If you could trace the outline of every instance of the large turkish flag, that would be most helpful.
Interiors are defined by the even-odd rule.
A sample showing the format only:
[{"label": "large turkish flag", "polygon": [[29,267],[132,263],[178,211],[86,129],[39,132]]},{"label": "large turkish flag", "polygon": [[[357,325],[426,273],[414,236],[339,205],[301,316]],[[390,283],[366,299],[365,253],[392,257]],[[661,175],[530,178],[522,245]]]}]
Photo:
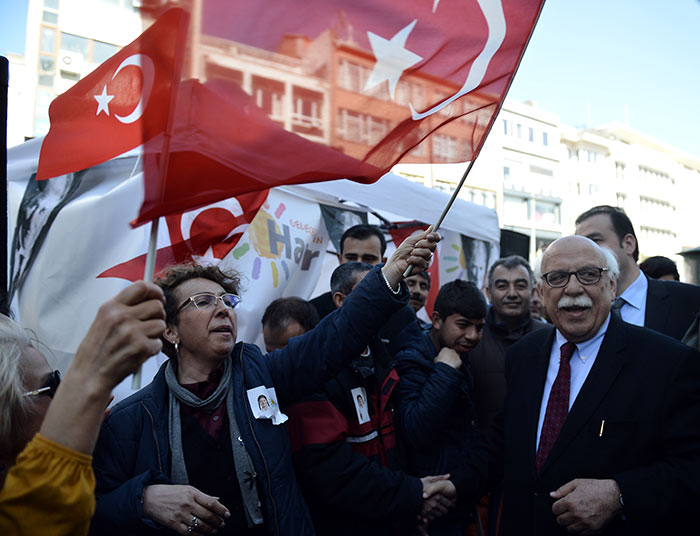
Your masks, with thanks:
[{"label": "large turkish flag", "polygon": [[178,83],[188,20],[188,15],[183,9],[175,8],[166,12],[140,36],[52,102],[49,109],[51,127],[42,144],[37,174],[38,180],[51,178],[97,165],[142,144],[166,128],[173,86]]},{"label": "large turkish flag", "polygon": [[213,81],[239,85],[237,89],[212,93],[200,83],[183,86],[177,106],[170,154],[166,160],[157,154],[163,144],[153,143],[146,151],[146,177],[144,203],[135,224],[247,192],[284,184],[348,178],[366,182],[375,181],[405,156],[407,162],[453,162],[475,159],[500,107],[538,17],[544,0],[427,0],[400,2],[393,0],[210,0],[193,5],[202,10],[191,18],[202,23],[191,32],[189,75],[209,86]]}]

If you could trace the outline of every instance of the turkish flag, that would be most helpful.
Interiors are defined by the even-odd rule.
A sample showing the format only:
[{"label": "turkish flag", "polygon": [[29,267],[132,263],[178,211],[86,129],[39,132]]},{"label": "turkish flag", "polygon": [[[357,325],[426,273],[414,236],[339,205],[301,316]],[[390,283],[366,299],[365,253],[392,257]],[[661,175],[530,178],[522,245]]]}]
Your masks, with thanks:
[{"label": "turkish flag", "polygon": [[42,144],[36,179],[42,180],[94,166],[142,144],[166,128],[173,87],[179,80],[189,14],[180,8],[175,8],[166,12],[141,35],[52,102],[49,109],[50,129]]},{"label": "turkish flag", "polygon": [[[202,4],[200,61],[207,78],[237,79],[267,112],[287,128],[318,143],[325,143],[378,169],[377,178],[404,157],[403,162],[463,162],[475,158],[498,111],[533,30],[544,0],[426,0],[402,2],[391,0],[209,0]],[[309,153],[309,168],[313,170],[313,153]]]},{"label": "turkish flag", "polygon": [[[404,162],[455,162],[475,159],[502,103],[543,5],[543,0],[428,0],[405,2],[386,0],[210,0],[193,4],[193,20],[202,22],[191,34],[189,76],[205,81],[208,88],[192,83],[179,98],[170,156],[163,160],[158,142],[147,149],[144,203],[135,224],[247,191],[284,184],[345,178],[370,182],[378,179],[402,158]],[[208,93],[212,81],[238,85],[237,89]]]},{"label": "turkish flag", "polygon": [[[236,245],[268,197],[269,190],[263,190],[228,199],[219,203],[181,214],[172,215],[165,217],[170,244],[157,250],[155,273],[159,272],[167,266],[195,261],[216,263],[225,257]],[[146,253],[112,267],[98,275],[99,278],[111,277],[125,279],[133,282],[143,278],[146,261]]]}]

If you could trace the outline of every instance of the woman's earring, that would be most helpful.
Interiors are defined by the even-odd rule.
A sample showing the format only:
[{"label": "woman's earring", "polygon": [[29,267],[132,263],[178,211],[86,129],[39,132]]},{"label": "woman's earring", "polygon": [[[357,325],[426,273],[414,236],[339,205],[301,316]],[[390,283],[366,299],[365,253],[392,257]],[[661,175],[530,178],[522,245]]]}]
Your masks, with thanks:
[{"label": "woman's earring", "polygon": [[175,350],[177,355],[178,353],[179,355],[179,342],[176,341],[174,344]]}]

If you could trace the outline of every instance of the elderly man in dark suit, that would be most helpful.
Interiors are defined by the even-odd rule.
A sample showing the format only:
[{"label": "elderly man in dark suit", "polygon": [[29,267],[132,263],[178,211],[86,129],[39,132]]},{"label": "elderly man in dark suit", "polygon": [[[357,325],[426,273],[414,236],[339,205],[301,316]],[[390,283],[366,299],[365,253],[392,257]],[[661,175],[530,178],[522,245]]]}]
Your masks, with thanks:
[{"label": "elderly man in dark suit", "polygon": [[494,428],[493,471],[503,475],[503,505],[497,529],[501,535],[610,534],[684,534],[700,500],[700,358],[697,352],[651,330],[630,325],[609,312],[615,295],[618,266],[614,255],[583,236],[569,236],[555,241],[545,252],[538,275],[545,305],[554,326],[533,332],[511,347],[507,356],[508,392],[504,412]]},{"label": "elderly man in dark suit", "polygon": [[700,287],[674,281],[659,280],[647,277],[640,269],[637,263],[639,256],[638,241],[631,221],[622,209],[606,205],[591,208],[576,219],[575,234],[584,236],[603,246],[610,248],[616,255],[620,270],[620,276],[617,282],[617,295],[616,306],[623,320],[633,324],[650,328],[680,340],[700,310]]}]

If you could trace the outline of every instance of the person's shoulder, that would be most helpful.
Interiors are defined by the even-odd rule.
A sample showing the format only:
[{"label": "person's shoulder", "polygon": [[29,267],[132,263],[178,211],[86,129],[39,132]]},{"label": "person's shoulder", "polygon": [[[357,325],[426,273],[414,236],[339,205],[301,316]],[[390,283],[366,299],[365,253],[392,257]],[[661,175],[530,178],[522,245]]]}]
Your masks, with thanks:
[{"label": "person's shoulder", "polygon": [[624,330],[623,338],[630,345],[647,348],[654,347],[667,347],[681,353],[688,351],[693,351],[693,349],[674,338],[668,335],[653,329],[643,326],[639,326],[622,321],[612,322],[607,331]]},{"label": "person's shoulder", "polygon": [[540,330],[547,327],[551,327],[552,325],[544,321],[535,319],[531,317],[529,324],[526,331],[526,334],[537,330]]},{"label": "person's shoulder", "polygon": [[511,349],[519,349],[535,345],[541,344],[553,335],[554,329],[553,325],[533,320],[531,320],[531,329],[510,347]]},{"label": "person's shoulder", "polygon": [[680,282],[681,281],[661,280],[648,278],[649,289],[658,290],[662,290],[676,296],[699,299],[700,301],[700,286],[692,284]]},{"label": "person's shoulder", "polygon": [[117,403],[114,407],[110,409],[109,418],[112,419],[121,414],[134,412],[135,408],[140,407],[142,402],[148,404],[157,404],[156,399],[163,398],[166,392],[165,381],[165,368],[168,362],[167,361],[161,365],[156,375],[151,382],[139,390]]}]

